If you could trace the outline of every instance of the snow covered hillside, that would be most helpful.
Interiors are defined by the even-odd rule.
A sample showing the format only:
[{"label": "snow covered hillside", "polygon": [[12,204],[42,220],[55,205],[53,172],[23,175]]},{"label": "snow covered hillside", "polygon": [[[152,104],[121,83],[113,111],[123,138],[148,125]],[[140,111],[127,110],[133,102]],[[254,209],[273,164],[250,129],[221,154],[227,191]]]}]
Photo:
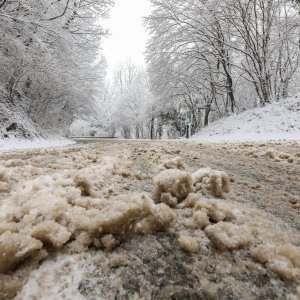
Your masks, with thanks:
[{"label": "snow covered hillside", "polygon": [[300,93],[294,97],[267,105],[264,107],[252,109],[238,115],[234,115],[217,121],[205,128],[192,137],[193,140],[212,142],[231,141],[268,141],[272,140],[276,141],[281,140],[300,140]]},{"label": "snow covered hillside", "polygon": [[28,115],[21,102],[11,103],[6,100],[5,93],[0,84],[0,152],[3,151],[16,150],[32,148],[38,148],[59,147],[76,143],[63,137],[58,134],[54,136],[44,133],[42,135],[42,129],[33,122]]},{"label": "snow covered hillside", "polygon": [[31,138],[39,136],[38,130],[33,122],[32,122],[19,103],[15,104],[14,105],[5,99],[4,93],[0,85],[0,139],[19,138]]}]

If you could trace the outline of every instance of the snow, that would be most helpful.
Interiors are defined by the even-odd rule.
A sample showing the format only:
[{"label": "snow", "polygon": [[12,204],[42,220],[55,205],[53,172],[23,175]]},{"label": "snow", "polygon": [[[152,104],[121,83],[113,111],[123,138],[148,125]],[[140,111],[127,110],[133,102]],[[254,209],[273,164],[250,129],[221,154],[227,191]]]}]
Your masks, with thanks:
[{"label": "snow", "polygon": [[154,179],[154,185],[155,187],[154,196],[157,201],[165,202],[167,204],[172,206],[176,206],[178,201],[184,200],[190,193],[194,191],[192,177],[190,173],[176,169],[169,169],[164,171],[163,171],[157,175]]},{"label": "snow", "polygon": [[39,269],[33,272],[25,286],[16,298],[17,299],[43,299],[47,300],[56,299],[67,299],[82,300],[86,299],[77,291],[83,276],[83,272],[80,268],[82,262],[78,254],[73,256],[61,257],[57,258],[56,261],[45,262]]},{"label": "snow", "polygon": [[225,193],[229,192],[229,175],[222,171],[211,170],[210,168],[202,168],[192,174],[193,182],[197,189],[200,188],[204,188],[208,189],[211,193],[213,195],[216,197],[225,198]]},{"label": "snow", "polygon": [[56,137],[52,138],[47,138],[49,139],[44,138],[22,139],[12,138],[4,139],[0,139],[0,152],[3,151],[18,150],[25,149],[29,149],[38,148],[36,149],[44,148],[57,147],[61,147],[69,145],[76,144],[76,142],[70,140],[65,138],[59,137]]},{"label": "snow", "polygon": [[277,141],[281,140],[296,141],[300,141],[300,92],[297,96],[269,104],[264,107],[257,108],[248,110],[243,113],[237,115],[235,114],[212,123],[207,127],[203,129],[190,139],[195,141],[212,142],[258,141]]},{"label": "snow", "polygon": [[[195,282],[214,276],[217,289],[233,287],[244,292],[244,281],[248,283],[252,294],[247,299],[266,295],[269,290],[279,299],[284,292],[294,293],[300,279],[299,254],[299,232],[297,228],[298,215],[291,203],[298,203],[298,195],[295,187],[298,182],[297,164],[283,161],[275,165],[273,159],[264,155],[272,149],[273,157],[298,157],[299,149],[298,144],[272,145],[241,147],[227,144],[222,154],[222,164],[217,157],[220,153],[218,145],[199,145],[176,143],[130,143],[118,142],[104,145],[92,144],[60,149],[30,150],[20,155],[13,153],[0,153],[0,181],[5,189],[0,192],[0,271],[8,274],[0,274],[1,295],[8,299],[18,293],[15,299],[82,299],[86,298],[113,299],[118,295],[135,299],[131,293],[133,287],[127,285],[133,274],[143,289],[136,299],[150,299],[158,277],[167,282],[177,279],[178,261],[182,261],[183,290],[188,284],[193,273]],[[225,199],[217,198],[211,191],[207,180],[212,173],[217,173],[221,182],[222,175],[228,172],[230,188]],[[155,204],[153,200],[157,184],[163,184],[162,193],[183,201],[175,207],[170,207],[164,203]],[[177,198],[177,189],[180,183],[194,191],[194,184],[201,184],[200,189]],[[259,278],[267,278],[264,290],[259,290],[256,285]],[[163,162],[172,162],[166,165],[176,168],[160,171]],[[259,155],[260,163],[255,165],[255,158],[248,153]],[[185,167],[184,171],[177,169],[178,164],[173,162],[181,162]],[[274,250],[265,252],[269,243]],[[199,157],[197,161],[192,163],[190,158]],[[206,177],[191,176],[207,173]],[[282,183],[277,177],[287,179]],[[224,273],[228,275],[223,283]],[[258,183],[264,188],[256,188]],[[159,272],[152,271],[160,268]]]},{"label": "snow", "polygon": [[209,225],[211,226],[206,227],[205,231],[206,233],[213,243],[215,247],[221,250],[232,250],[245,248],[249,247],[252,243],[253,239],[252,233],[248,225],[244,225],[240,226],[235,224],[227,223],[221,221],[214,225]]},{"label": "snow", "polygon": [[181,248],[185,251],[190,253],[194,253],[197,252],[198,248],[198,243],[196,239],[190,236],[186,235],[180,235],[180,237],[178,239],[179,244]]}]

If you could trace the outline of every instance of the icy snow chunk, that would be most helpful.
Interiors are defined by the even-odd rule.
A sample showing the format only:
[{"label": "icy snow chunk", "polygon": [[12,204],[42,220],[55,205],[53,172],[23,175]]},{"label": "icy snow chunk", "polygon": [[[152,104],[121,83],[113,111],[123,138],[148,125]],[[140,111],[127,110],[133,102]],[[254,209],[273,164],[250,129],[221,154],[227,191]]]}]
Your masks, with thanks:
[{"label": "icy snow chunk", "polygon": [[199,196],[195,193],[190,193],[188,196],[181,205],[182,205],[182,208],[194,208],[196,204],[199,199]]},{"label": "icy snow chunk", "polygon": [[115,239],[113,235],[112,234],[108,234],[103,237],[102,237],[101,241],[104,248],[107,252],[112,251],[119,243],[119,241]]},{"label": "icy snow chunk", "polygon": [[265,245],[260,245],[251,251],[251,256],[253,258],[261,263],[266,263],[274,273],[278,274],[281,279],[289,281],[293,281],[300,284],[300,248],[290,244],[287,244],[282,246],[278,246],[270,244],[263,244]]},{"label": "icy snow chunk", "polygon": [[70,238],[71,234],[72,233],[68,232],[67,228],[53,221],[44,221],[35,226],[32,231],[31,236],[41,241],[45,244],[49,244],[55,248],[59,248],[65,244]]},{"label": "icy snow chunk", "polygon": [[202,229],[206,228],[209,224],[209,219],[206,213],[202,211],[198,211],[194,212],[192,219],[193,220],[193,224],[195,224],[195,227],[198,228]]},{"label": "icy snow chunk", "polygon": [[230,223],[220,222],[216,224],[206,227],[205,232],[210,239],[213,243],[215,247],[221,250],[234,250],[238,249],[245,248],[251,245],[253,240],[253,236],[251,231],[249,227],[245,225],[240,226]]},{"label": "icy snow chunk", "polygon": [[0,166],[0,193],[8,193],[10,191],[10,187],[8,181],[9,183],[9,175],[7,169]]},{"label": "icy snow chunk", "polygon": [[288,159],[292,156],[290,154],[286,153],[279,153],[279,158],[284,159]]},{"label": "icy snow chunk", "polygon": [[1,206],[1,223],[0,230],[4,232],[9,230],[21,234],[30,241],[36,241],[41,245],[59,248],[68,243],[69,251],[78,252],[85,251],[91,243],[98,247],[103,247],[108,250],[113,248],[115,244],[127,239],[138,232],[137,225],[147,218],[148,226],[152,230],[164,230],[174,218],[174,214],[169,207],[160,206],[156,207],[153,201],[145,194],[129,194],[103,199],[87,197],[88,188],[85,183],[89,183],[85,174],[81,174],[74,180],[72,175],[67,173],[49,175],[23,182]]},{"label": "icy snow chunk", "polygon": [[0,235],[0,273],[5,273],[13,267],[27,258],[30,257],[42,248],[43,244],[36,239],[16,233],[6,232]]},{"label": "icy snow chunk", "polygon": [[242,214],[238,209],[230,207],[229,205],[214,199],[207,200],[205,199],[201,199],[196,202],[195,206],[195,210],[198,211],[200,210],[206,213],[211,221],[217,223],[224,220],[229,221],[233,220],[234,219],[242,218]]},{"label": "icy snow chunk", "polygon": [[76,187],[80,188],[82,197],[83,196],[91,196],[91,184],[87,178],[83,176],[76,176],[74,179],[74,181],[76,185]]},{"label": "icy snow chunk", "polygon": [[217,223],[226,219],[226,213],[218,207],[217,203],[207,200],[200,200],[196,202],[195,209],[196,211],[200,210],[206,213],[209,217],[211,221]]},{"label": "icy snow chunk", "polygon": [[199,247],[197,239],[194,238],[190,236],[186,235],[180,235],[180,237],[178,239],[179,244],[181,248],[182,249],[187,252],[192,253],[193,253],[197,252]]},{"label": "icy snow chunk", "polygon": [[0,223],[0,234],[1,234],[7,231],[14,232],[18,232],[19,228],[19,224],[18,223],[2,221]]},{"label": "icy snow chunk", "polygon": [[211,174],[211,169],[209,168],[202,168],[198,170],[192,174],[193,182],[194,184],[199,183],[203,182],[202,181],[205,177],[209,177],[210,172]]},{"label": "icy snow chunk", "polygon": [[171,193],[162,193],[161,196],[161,202],[165,203],[166,204],[171,207],[176,207],[177,203],[177,198],[175,197],[173,197]]},{"label": "icy snow chunk", "polygon": [[77,235],[75,240],[71,242],[67,245],[69,249],[70,249],[72,253],[79,253],[87,251],[89,246],[93,243],[93,239],[91,235],[86,232],[82,232],[78,236]]},{"label": "icy snow chunk", "polygon": [[193,216],[184,222],[184,225],[190,228],[195,229],[203,229],[207,227],[210,223],[209,222],[209,218],[206,212],[202,211],[195,211],[193,214]]},{"label": "icy snow chunk", "polygon": [[169,227],[170,225],[176,217],[175,213],[170,207],[163,203],[156,205],[152,208],[151,214],[152,215],[143,220],[141,224],[141,232],[145,234],[149,234],[154,232],[157,231],[162,231]]},{"label": "icy snow chunk", "polygon": [[1,182],[0,180],[0,193],[8,193],[10,191],[10,187],[8,183],[6,182]]},{"label": "icy snow chunk", "polygon": [[118,254],[114,256],[113,256],[110,261],[110,267],[115,268],[119,268],[125,266],[129,264],[129,257],[125,254]]},{"label": "icy snow chunk", "polygon": [[269,259],[275,255],[275,246],[271,244],[263,244],[265,245],[260,245],[255,248],[251,250],[251,257],[257,261],[264,264],[265,263],[267,263]]},{"label": "icy snow chunk", "polygon": [[213,196],[222,198],[224,197],[224,193],[228,193],[229,191],[229,177],[225,172],[219,171],[212,171],[210,174],[208,182],[209,188]]},{"label": "icy snow chunk", "polygon": [[22,281],[18,279],[12,278],[12,276],[3,274],[0,274],[0,284],[1,290],[0,299],[4,299],[2,300],[9,299],[13,299],[16,295],[17,291],[22,287]]},{"label": "icy snow chunk", "polygon": [[161,169],[176,169],[183,170],[185,168],[183,162],[182,163],[182,158],[178,156],[179,157],[176,157],[172,159],[168,160],[164,162],[163,163],[161,167],[163,168]]},{"label": "icy snow chunk", "polygon": [[269,158],[274,159],[275,157],[275,153],[273,149],[269,149],[265,152],[265,156]]},{"label": "icy snow chunk", "polygon": [[8,182],[9,180],[9,176],[6,168],[0,166],[0,182]]},{"label": "icy snow chunk", "polygon": [[224,198],[225,196],[224,192],[225,193],[229,192],[229,177],[227,173],[222,171],[211,170],[210,168],[202,168],[195,172],[192,176],[193,180],[193,184],[195,185],[198,183],[202,183],[211,193],[214,197]]},{"label": "icy snow chunk", "polygon": [[129,195],[121,195],[114,198],[113,201],[111,200],[109,205],[101,210],[98,215],[99,221],[99,228],[100,226],[103,233],[118,235],[125,238],[129,235],[135,232],[135,226],[138,222],[152,214],[152,209],[154,205],[153,201],[147,195],[143,194],[131,194]]},{"label": "icy snow chunk", "polygon": [[84,278],[84,273],[80,266],[85,263],[83,262],[84,258],[80,257],[80,255],[64,256],[60,255],[54,260],[48,261],[44,263],[36,270],[32,272],[29,279],[18,294],[15,299],[19,300],[30,299],[65,299],[84,300],[85,298],[80,293],[79,288],[80,284]]},{"label": "icy snow chunk", "polygon": [[164,197],[162,197],[162,194],[169,193],[179,201],[185,199],[188,195],[190,193],[194,191],[193,186],[192,178],[190,173],[183,171],[175,169],[171,169],[162,172],[155,177],[154,180],[155,190],[154,194],[157,201],[163,201]]}]

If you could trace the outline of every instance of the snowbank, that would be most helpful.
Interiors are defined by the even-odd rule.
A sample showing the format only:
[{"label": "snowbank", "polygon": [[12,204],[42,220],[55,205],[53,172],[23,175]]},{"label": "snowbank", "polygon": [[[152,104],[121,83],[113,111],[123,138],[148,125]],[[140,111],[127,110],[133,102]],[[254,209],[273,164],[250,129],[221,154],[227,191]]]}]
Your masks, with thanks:
[{"label": "snowbank", "polygon": [[55,138],[43,139],[45,138],[24,139],[11,138],[5,139],[0,139],[0,151],[20,150],[22,149],[39,148],[60,147],[64,146],[69,145],[75,144],[75,142],[62,137],[59,137]]},{"label": "snowbank", "polygon": [[192,140],[209,142],[236,141],[268,141],[272,140],[276,141],[281,140],[300,140],[300,93],[298,95],[279,102],[275,102],[264,107],[252,109],[238,115],[234,115],[217,121],[211,124],[192,137]]}]

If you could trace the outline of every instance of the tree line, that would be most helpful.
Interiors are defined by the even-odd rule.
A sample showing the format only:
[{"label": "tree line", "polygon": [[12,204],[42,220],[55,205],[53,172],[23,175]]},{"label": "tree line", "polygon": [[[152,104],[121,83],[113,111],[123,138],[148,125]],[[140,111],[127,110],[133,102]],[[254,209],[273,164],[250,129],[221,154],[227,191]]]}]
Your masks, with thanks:
[{"label": "tree line", "polygon": [[155,100],[159,105],[156,116],[164,123],[172,123],[179,133],[183,120],[182,116],[184,111],[191,111],[193,118],[193,132],[207,125],[212,120],[259,105],[263,106],[271,102],[285,98],[299,87],[300,37],[300,21],[299,8],[295,1],[277,0],[150,0],[154,8],[150,16],[146,18],[146,24],[151,36],[147,49],[148,72],[152,90]]},{"label": "tree line", "polygon": [[20,110],[43,132],[49,132],[64,133],[77,115],[90,114],[94,111],[96,99],[102,86],[105,73],[106,63],[101,51],[101,41],[108,33],[103,28],[100,21],[106,18],[113,3],[111,0],[43,0],[39,1],[29,0],[0,0],[0,102],[12,110]]},{"label": "tree line", "polygon": [[263,106],[273,101],[279,101],[299,89],[300,37],[299,0],[150,0],[154,9],[144,22],[151,36],[146,49],[147,69],[136,66],[128,60],[116,68],[112,82],[105,82],[106,64],[101,48],[101,43],[108,33],[102,26],[102,20],[106,18],[113,4],[113,0],[0,0],[0,118],[2,103],[12,110],[21,110],[43,132],[67,133],[71,124],[78,118],[85,118],[111,136],[120,135],[126,138],[155,138],[184,136],[186,132],[186,116],[191,115],[192,131],[195,132],[212,121],[258,105]]}]

